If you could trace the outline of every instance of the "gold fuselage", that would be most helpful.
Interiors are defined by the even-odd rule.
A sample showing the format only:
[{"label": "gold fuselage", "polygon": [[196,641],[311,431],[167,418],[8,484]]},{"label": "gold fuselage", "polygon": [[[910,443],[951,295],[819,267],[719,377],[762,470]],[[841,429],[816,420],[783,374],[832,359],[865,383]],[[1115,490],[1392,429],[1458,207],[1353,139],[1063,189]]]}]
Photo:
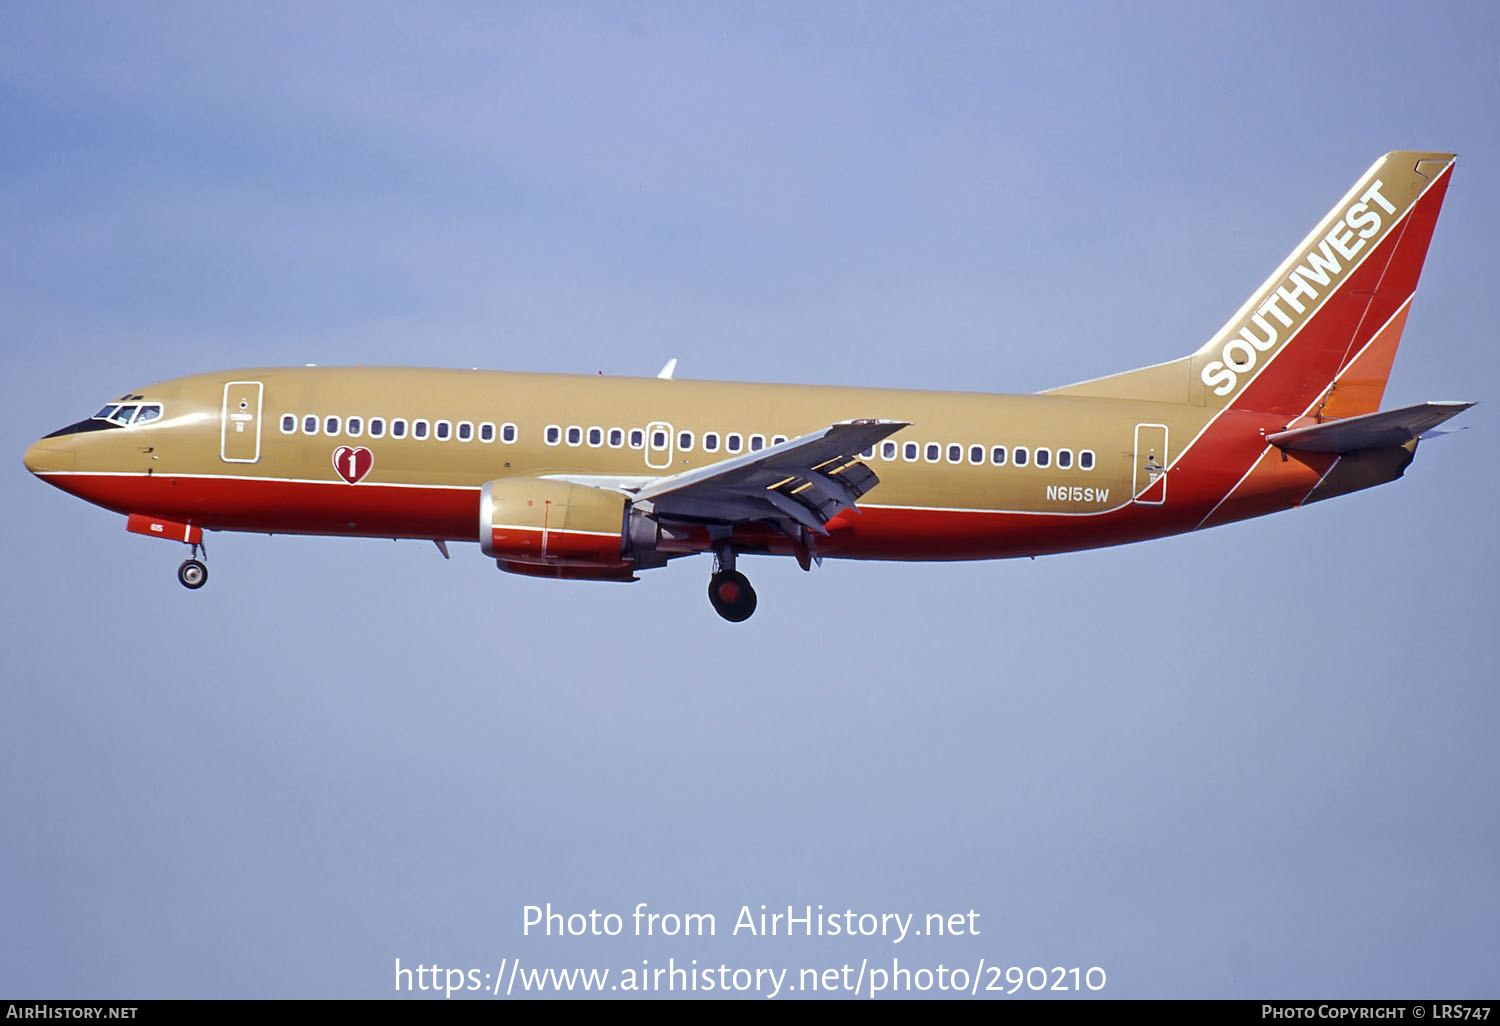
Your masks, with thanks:
[{"label": "gold fuselage", "polygon": [[[1192,404],[1048,395],[1027,396],[423,369],[306,367],[248,369],[176,379],[130,393],[162,406],[163,415],[152,423],[45,439],[28,454],[28,464],[53,482],[121,513],[146,513],[219,529],[477,540],[477,492],[485,482],[512,476],[565,477],[618,487],[726,460],[730,438],[738,435],[741,451],[852,419],[879,418],[911,422],[864,460],[881,479],[860,509],[929,516],[987,514],[1043,518],[1091,518],[1132,508],[1132,494],[1144,480],[1137,452],[1137,425],[1161,425],[1168,443],[1154,458],[1160,466],[1205,423],[1211,411]],[[862,516],[845,516],[832,525],[826,554],[891,558],[979,558],[1055,550],[1058,546],[975,523],[902,540],[886,514],[861,545]],[[369,449],[370,469],[355,485],[342,478],[333,458],[340,449]],[[235,422],[226,387],[235,382],[259,385],[259,407]],[[236,450],[234,432],[245,416],[258,441]],[[285,485],[318,485],[317,498],[302,504]],[[257,485],[275,500],[245,502],[246,489]],[[394,505],[386,496],[391,488],[412,494]],[[1146,535],[1172,530],[1161,515]],[[405,438],[391,437],[397,420],[406,422]],[[417,422],[427,423],[427,438],[413,437]],[[492,440],[481,439],[482,425],[492,425]]]},{"label": "gold fuselage", "polygon": [[[1257,516],[1395,479],[1411,460],[1417,438],[1374,438],[1340,449],[1274,443],[1330,421],[1355,421],[1378,410],[1453,167],[1452,154],[1396,150],[1378,159],[1213,337],[1181,359],[1028,396],[397,368],[263,368],[179,378],[132,393],[122,402],[151,404],[153,419],[116,428],[94,418],[58,432],[30,448],[26,465],[50,483],[129,517],[129,529],[190,542],[205,529],[479,541],[503,568],[622,580],[673,555],[712,548],[724,562],[743,552],[895,559],[977,559],[1049,553],[1141,540]],[[757,464],[795,475],[844,474],[859,487],[791,475],[770,483],[746,475],[753,451],[801,437]],[[837,469],[820,445],[835,431],[861,430],[860,443],[896,431],[864,454],[838,453]],[[789,504],[806,489],[834,497],[816,515]],[[697,488],[699,503],[657,508],[657,497]],[[817,467],[776,462],[817,449]],[[571,537],[569,552],[554,554],[553,533]],[[721,502],[734,487],[756,489]]]}]

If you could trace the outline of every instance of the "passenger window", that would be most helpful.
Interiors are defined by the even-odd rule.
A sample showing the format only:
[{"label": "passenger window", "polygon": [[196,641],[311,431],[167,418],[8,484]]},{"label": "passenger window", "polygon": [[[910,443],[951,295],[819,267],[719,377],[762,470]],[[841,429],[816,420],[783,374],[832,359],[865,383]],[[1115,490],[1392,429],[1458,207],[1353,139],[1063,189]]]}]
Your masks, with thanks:
[{"label": "passenger window", "polygon": [[719,447],[719,437],[717,433],[713,432],[706,432],[703,438],[703,445],[706,452],[713,453],[718,451]]},{"label": "passenger window", "polygon": [[340,432],[340,418],[336,416],[330,416],[325,419],[324,430],[326,435],[331,436],[337,436]]},{"label": "passenger window", "polygon": [[992,464],[996,466],[1004,466],[1007,460],[1007,451],[1005,446],[996,446],[992,448],[991,459]]},{"label": "passenger window", "polygon": [[1046,467],[1050,465],[1050,450],[1046,448],[1037,448],[1034,453],[1034,462],[1037,467]]},{"label": "passenger window", "polygon": [[508,444],[516,442],[518,434],[518,427],[513,423],[507,423],[502,426],[501,433],[502,441]]},{"label": "passenger window", "polygon": [[448,441],[451,435],[451,423],[445,420],[439,420],[435,426],[435,437],[440,441]]},{"label": "passenger window", "polygon": [[1057,466],[1061,469],[1068,469],[1072,463],[1072,454],[1070,450],[1066,449],[1061,449],[1057,451]]},{"label": "passenger window", "polygon": [[604,440],[603,429],[600,427],[594,426],[589,428],[587,438],[589,447],[598,447],[602,445]]},{"label": "passenger window", "polygon": [[318,418],[314,415],[304,416],[303,423],[303,433],[310,435],[316,435],[318,431]]},{"label": "passenger window", "polygon": [[1013,464],[1016,466],[1025,466],[1028,461],[1028,452],[1027,448],[1018,446],[1013,449]]},{"label": "passenger window", "polygon": [[862,451],[861,456],[864,459],[872,459],[875,457],[876,447],[873,445]]},{"label": "passenger window", "polygon": [[1079,468],[1086,471],[1093,469],[1095,460],[1095,455],[1093,451],[1089,450],[1082,450],[1079,454]]},{"label": "passenger window", "polygon": [[566,441],[569,446],[578,446],[582,440],[582,429],[578,426],[568,426],[566,434]]},{"label": "passenger window", "polygon": [[729,453],[738,453],[742,447],[742,436],[737,433],[730,433],[726,439],[726,448]]},{"label": "passenger window", "polygon": [[985,460],[985,451],[983,446],[979,445],[971,445],[969,452],[969,462],[974,465],[982,465]]},{"label": "passenger window", "polygon": [[624,431],[617,427],[610,429],[608,437],[608,445],[612,448],[618,449],[624,445]]},{"label": "passenger window", "polygon": [[638,450],[644,448],[645,436],[644,430],[638,428],[630,430],[629,437],[629,448]]},{"label": "passenger window", "polygon": [[463,442],[471,441],[473,437],[473,426],[471,422],[460,422],[456,428],[456,435],[458,439]]},{"label": "passenger window", "polygon": [[896,460],[898,453],[898,445],[896,442],[887,440],[882,443],[881,450],[881,455],[884,460],[891,461]]},{"label": "passenger window", "polygon": [[759,451],[765,447],[765,436],[760,434],[752,434],[749,440],[749,447],[751,451]]},{"label": "passenger window", "polygon": [[283,434],[293,434],[296,432],[297,420],[295,416],[290,414],[284,414],[281,420],[281,430]]},{"label": "passenger window", "polygon": [[947,454],[948,462],[953,463],[958,463],[962,462],[963,456],[963,450],[961,445],[957,444],[949,444]]},{"label": "passenger window", "polygon": [[927,462],[938,462],[941,457],[941,447],[936,443],[928,443],[926,447],[926,458]]},{"label": "passenger window", "polygon": [[561,438],[561,428],[556,425],[549,425],[545,428],[544,439],[547,445],[554,446],[560,442]]},{"label": "passenger window", "polygon": [[424,419],[420,419],[413,422],[412,429],[412,436],[416,439],[421,440],[427,438],[429,430],[429,423]]},{"label": "passenger window", "polygon": [[659,429],[652,432],[651,446],[654,451],[660,451],[666,449],[668,442],[668,437],[666,431]]},{"label": "passenger window", "polygon": [[371,418],[368,425],[368,433],[371,438],[379,438],[384,436],[385,430],[385,423],[383,418]]},{"label": "passenger window", "polygon": [[357,417],[349,417],[346,423],[346,431],[349,436],[354,437],[358,437],[362,434],[363,423],[361,418]]},{"label": "passenger window", "polygon": [[484,443],[491,443],[495,440],[496,434],[495,425],[491,422],[485,422],[480,425],[479,434],[480,440]]},{"label": "passenger window", "polygon": [[694,434],[690,431],[683,431],[679,433],[678,446],[679,450],[684,451],[691,451],[694,443]]},{"label": "passenger window", "polygon": [[772,445],[778,445],[788,440],[786,435],[777,434],[772,439]]},{"label": "passenger window", "polygon": [[913,462],[917,460],[919,455],[919,447],[917,443],[913,442],[906,442],[903,449],[903,456],[906,462]]},{"label": "passenger window", "polygon": [[406,437],[408,425],[406,419],[398,418],[392,421],[391,428],[391,437],[399,439]]}]

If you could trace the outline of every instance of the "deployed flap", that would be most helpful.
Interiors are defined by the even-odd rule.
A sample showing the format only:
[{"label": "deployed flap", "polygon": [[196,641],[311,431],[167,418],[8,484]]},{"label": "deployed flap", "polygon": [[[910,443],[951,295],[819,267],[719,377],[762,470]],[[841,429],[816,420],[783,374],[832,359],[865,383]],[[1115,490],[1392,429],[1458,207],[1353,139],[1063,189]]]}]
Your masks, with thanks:
[{"label": "deployed flap", "polygon": [[644,485],[635,494],[635,507],[648,506],[653,517],[729,523],[758,520],[775,520],[826,535],[825,523],[844,509],[853,508],[857,499],[878,483],[878,477],[856,456],[910,423],[885,420],[856,420],[837,423],[816,432]]},{"label": "deployed flap", "polygon": [[1371,449],[1397,447],[1408,443],[1472,406],[1472,402],[1426,402],[1401,409],[1368,414],[1282,431],[1266,436],[1267,442],[1280,448],[1314,453],[1339,454]]}]

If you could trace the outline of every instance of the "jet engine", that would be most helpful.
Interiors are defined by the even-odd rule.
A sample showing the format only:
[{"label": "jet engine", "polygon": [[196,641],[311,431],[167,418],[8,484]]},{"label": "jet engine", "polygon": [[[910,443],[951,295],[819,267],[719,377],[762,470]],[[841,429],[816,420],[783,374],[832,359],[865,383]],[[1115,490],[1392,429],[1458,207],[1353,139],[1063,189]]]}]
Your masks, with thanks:
[{"label": "jet engine", "polygon": [[633,561],[624,548],[630,507],[629,498],[620,492],[562,481],[527,477],[493,480],[482,487],[479,530],[481,549],[486,555],[506,563],[527,564],[536,567],[575,567],[617,571],[630,567]]},{"label": "jet engine", "polygon": [[621,492],[559,480],[516,476],[487,482],[481,492],[479,535],[482,552],[495,559],[501,570],[522,575],[566,579],[632,581],[636,570],[664,566],[670,557],[707,550],[707,533],[659,523]]}]

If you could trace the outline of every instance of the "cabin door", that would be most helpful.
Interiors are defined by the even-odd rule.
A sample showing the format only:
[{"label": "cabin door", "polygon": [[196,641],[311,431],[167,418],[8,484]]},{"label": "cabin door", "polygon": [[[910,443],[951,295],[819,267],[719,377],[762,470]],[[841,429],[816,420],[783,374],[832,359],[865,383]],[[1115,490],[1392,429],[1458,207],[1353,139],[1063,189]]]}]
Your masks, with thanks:
[{"label": "cabin door", "polygon": [[1166,470],[1168,463],[1168,428],[1163,424],[1137,424],[1135,430],[1134,472],[1132,495],[1135,503],[1143,505],[1160,505],[1164,503],[1166,490]]},{"label": "cabin door", "polygon": [[665,469],[671,466],[673,459],[673,428],[671,424],[663,422],[653,422],[647,426],[645,460],[648,467],[655,469]]},{"label": "cabin door", "polygon": [[231,381],[224,386],[221,426],[221,460],[232,463],[255,463],[259,460],[262,411],[263,383],[256,381]]}]

